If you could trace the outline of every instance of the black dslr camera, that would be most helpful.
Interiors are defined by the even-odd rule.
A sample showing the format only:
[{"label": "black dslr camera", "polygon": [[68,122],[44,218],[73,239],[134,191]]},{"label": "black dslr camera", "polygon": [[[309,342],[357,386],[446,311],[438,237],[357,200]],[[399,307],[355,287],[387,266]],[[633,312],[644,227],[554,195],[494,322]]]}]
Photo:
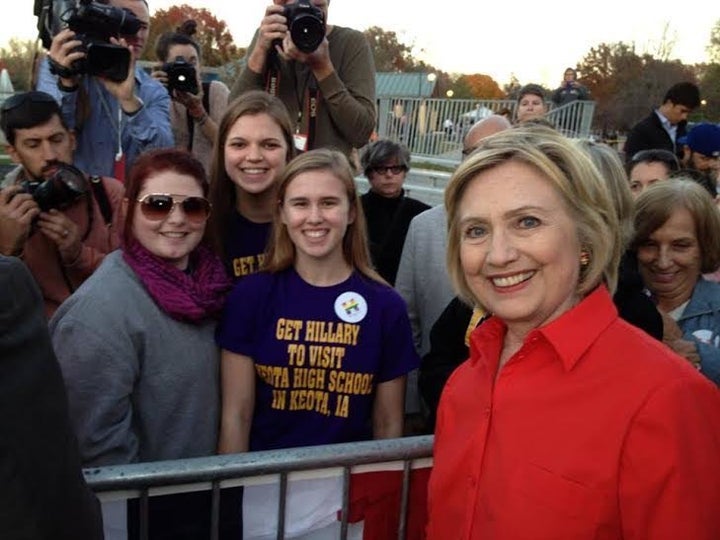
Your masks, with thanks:
[{"label": "black dslr camera", "polygon": [[127,48],[109,43],[111,37],[130,36],[135,35],[142,28],[142,22],[128,9],[118,8],[89,0],[35,0],[34,13],[38,18],[38,29],[44,48],[49,49],[53,37],[66,26],[76,33],[76,38],[82,42],[81,49],[87,53],[85,57],[73,63],[72,68],[68,69],[50,62],[52,72],[64,77],[68,77],[85,73],[102,77],[118,82],[125,80],[128,74],[131,59],[130,52]]},{"label": "black dslr camera", "polygon": [[87,192],[88,188],[85,176],[78,169],[71,165],[61,163],[53,176],[47,179],[40,179],[26,180],[21,183],[21,192],[30,193],[42,212],[46,212],[52,209],[63,210],[71,206]]},{"label": "black dslr camera", "polygon": [[187,62],[184,57],[178,56],[175,61],[163,64],[162,69],[167,75],[167,86],[168,92],[172,94],[173,90],[181,91],[196,95],[199,91],[197,81],[196,71],[193,65]]},{"label": "black dslr camera", "polygon": [[312,4],[310,0],[299,0],[296,2],[285,5],[283,14],[286,18],[291,38],[295,46],[301,51],[305,53],[311,53],[315,51],[322,42],[325,36],[326,30],[325,18],[323,12],[318,8]]}]

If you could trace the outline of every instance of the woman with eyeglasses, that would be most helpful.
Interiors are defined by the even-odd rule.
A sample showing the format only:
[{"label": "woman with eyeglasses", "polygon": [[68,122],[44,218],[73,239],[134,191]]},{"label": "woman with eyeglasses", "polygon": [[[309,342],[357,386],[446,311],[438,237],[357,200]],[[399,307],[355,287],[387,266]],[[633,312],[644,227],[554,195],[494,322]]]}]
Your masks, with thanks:
[{"label": "woman with eyeglasses", "polygon": [[[216,322],[231,283],[219,258],[202,241],[211,207],[206,197],[208,187],[203,165],[184,150],[166,149],[149,152],[137,159],[126,184],[126,221],[122,248],[108,255],[95,273],[60,307],[50,322],[51,335],[67,388],[71,416],[85,467],[103,466],[214,455],[219,423],[219,353],[214,340]],[[183,520],[173,518],[162,526],[170,527]],[[151,531],[162,520],[150,519]]]},{"label": "woman with eyeglasses", "polygon": [[294,155],[293,131],[287,109],[280,99],[260,90],[247,91],[230,103],[220,123],[213,152],[210,197],[214,210],[208,224],[208,236],[225,263],[231,276],[235,279],[257,272],[262,265],[271,227],[273,209],[276,203],[277,178],[287,163]]},{"label": "woman with eyeglasses", "polygon": [[410,153],[407,147],[400,143],[385,139],[380,139],[370,144],[364,151],[361,157],[361,166],[370,184],[370,190],[362,196],[361,200],[367,223],[367,230],[372,261],[379,274],[390,284],[394,286],[403,246],[410,222],[415,216],[430,208],[429,205],[405,195],[403,186],[410,164]]}]

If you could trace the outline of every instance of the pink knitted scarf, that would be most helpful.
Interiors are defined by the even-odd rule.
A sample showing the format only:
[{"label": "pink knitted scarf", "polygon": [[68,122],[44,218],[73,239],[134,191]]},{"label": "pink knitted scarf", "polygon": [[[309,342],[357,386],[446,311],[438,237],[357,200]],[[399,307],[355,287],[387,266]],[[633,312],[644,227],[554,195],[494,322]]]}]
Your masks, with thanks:
[{"label": "pink knitted scarf", "polygon": [[123,257],[127,264],[133,269],[156,304],[173,319],[193,323],[198,323],[209,318],[216,318],[222,309],[226,295],[232,285],[220,259],[206,246],[200,245],[190,254],[190,273],[185,272],[150,252],[137,241],[133,241],[123,247]]}]

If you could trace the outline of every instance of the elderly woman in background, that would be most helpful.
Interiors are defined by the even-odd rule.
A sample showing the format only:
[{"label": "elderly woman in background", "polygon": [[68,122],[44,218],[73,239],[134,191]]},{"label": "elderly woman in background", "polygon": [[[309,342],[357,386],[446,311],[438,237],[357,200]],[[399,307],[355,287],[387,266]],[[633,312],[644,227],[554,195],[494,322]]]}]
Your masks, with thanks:
[{"label": "elderly woman in background", "polygon": [[361,166],[370,184],[370,190],[360,198],[366,219],[372,261],[379,274],[390,284],[394,285],[405,239],[411,219],[431,207],[420,201],[406,196],[403,187],[406,176],[410,166],[410,153],[407,147],[400,143],[385,139],[381,139],[372,143],[366,148],[361,157]]},{"label": "elderly woman in background", "polygon": [[472,333],[470,359],[457,369],[447,383],[439,406],[429,498],[428,538],[497,538],[570,539],[673,538],[714,539],[720,535],[716,511],[720,502],[720,416],[708,413],[720,407],[720,392],[668,348],[620,319],[609,295],[615,285],[622,244],[617,215],[605,183],[589,159],[566,138],[549,130],[516,128],[490,137],[455,173],[445,193],[449,225],[448,265],[454,283],[465,300],[484,307],[494,315]]},{"label": "elderly woman in background", "polygon": [[720,215],[712,199],[703,187],[691,180],[673,179],[654,186],[641,194],[636,203],[634,248],[637,253],[640,273],[646,286],[664,317],[664,342],[691,362],[716,384],[720,385],[720,284],[704,280],[701,273],[715,271],[720,264]]}]

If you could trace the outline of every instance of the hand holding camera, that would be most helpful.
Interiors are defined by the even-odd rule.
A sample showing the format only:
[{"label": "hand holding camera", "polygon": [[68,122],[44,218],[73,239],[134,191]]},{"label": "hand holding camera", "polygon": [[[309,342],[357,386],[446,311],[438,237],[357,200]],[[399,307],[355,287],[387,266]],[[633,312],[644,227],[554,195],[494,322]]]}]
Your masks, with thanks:
[{"label": "hand holding camera", "polygon": [[266,54],[274,50],[284,57],[304,61],[308,55],[316,51],[325,40],[326,29],[325,14],[313,4],[311,0],[299,0],[290,4],[274,3],[266,8],[265,16],[261,23],[256,48]]},{"label": "hand holding camera", "polygon": [[[63,79],[70,80],[77,75],[86,73],[117,82],[125,81],[131,65],[132,54],[126,44],[122,45],[115,41],[122,36],[135,36],[144,25],[129,9],[114,7],[90,0],[35,0],[34,12],[38,19],[38,27],[43,44],[46,48],[51,50],[51,70]],[[70,47],[66,37],[56,44],[56,39],[66,29],[72,30],[75,43]],[[75,52],[83,54],[73,56]]]},{"label": "hand holding camera", "polygon": [[79,74],[69,75],[73,70],[73,66],[82,61],[86,54],[81,46],[82,42],[76,38],[75,32],[67,28],[62,30],[52,38],[48,54],[52,62],[65,70],[68,76],[63,76],[59,73],[59,78],[63,86],[68,87],[72,87],[76,85],[79,78]]},{"label": "hand holding camera", "polygon": [[56,245],[61,258],[65,265],[70,265],[77,261],[80,256],[82,248],[79,227],[63,213],[56,209],[52,209],[41,213],[37,221],[37,226],[40,231]]},{"label": "hand holding camera", "polygon": [[29,236],[33,223],[40,213],[40,208],[31,195],[23,192],[23,187],[15,185],[0,190],[0,253],[7,255],[17,255],[21,253],[26,240]]},{"label": "hand holding camera", "polygon": [[183,56],[177,56],[173,62],[165,62],[160,68],[153,71],[152,76],[167,88],[168,92],[173,100],[185,106],[191,116],[195,119],[201,121],[208,116],[203,106],[201,88],[198,82],[198,76],[197,71],[193,65],[186,61]]}]

